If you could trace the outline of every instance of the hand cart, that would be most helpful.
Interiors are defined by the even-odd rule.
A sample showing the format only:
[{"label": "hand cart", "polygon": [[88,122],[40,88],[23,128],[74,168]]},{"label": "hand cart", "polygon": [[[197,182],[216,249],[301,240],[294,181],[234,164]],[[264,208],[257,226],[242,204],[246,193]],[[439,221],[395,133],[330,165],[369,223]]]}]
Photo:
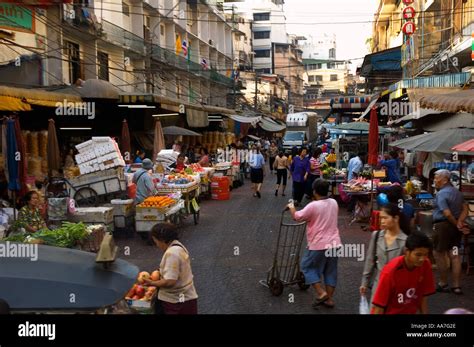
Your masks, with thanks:
[{"label": "hand cart", "polygon": [[306,222],[297,223],[284,221],[285,211],[281,212],[280,227],[278,235],[277,243],[272,266],[268,271],[266,281],[261,279],[260,283],[269,288],[273,296],[280,296],[285,286],[297,284],[301,290],[307,290],[310,286],[306,284],[304,276],[300,269],[300,259],[303,240],[306,233]]},{"label": "hand cart", "polygon": [[198,191],[200,187],[199,183],[189,186],[182,187],[176,186],[161,186],[157,187],[158,195],[164,195],[179,192],[181,193],[184,200],[184,207],[186,214],[190,215],[192,214],[194,219],[194,223],[196,226],[199,222],[200,212],[200,208],[198,204]]}]

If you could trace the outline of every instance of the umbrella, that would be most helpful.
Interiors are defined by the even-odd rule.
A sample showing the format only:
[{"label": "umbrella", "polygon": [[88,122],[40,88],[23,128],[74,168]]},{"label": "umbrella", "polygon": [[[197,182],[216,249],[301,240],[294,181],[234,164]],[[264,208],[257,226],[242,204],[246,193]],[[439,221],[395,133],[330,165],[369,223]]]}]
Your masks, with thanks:
[{"label": "umbrella", "polygon": [[123,156],[124,155],[126,163],[130,164],[132,162],[131,157],[131,145],[130,134],[128,124],[128,122],[124,119],[122,123],[121,142],[121,147]]},{"label": "umbrella", "polygon": [[388,145],[394,147],[398,147],[406,149],[425,152],[429,152],[452,153],[452,148],[456,145],[474,138],[474,129],[460,128],[462,129],[447,129],[426,134],[419,135],[396,141]]},{"label": "umbrella", "polygon": [[26,180],[27,176],[27,168],[26,151],[26,147],[21,130],[19,119],[18,116],[15,120],[15,134],[17,141],[17,149],[19,156],[19,163],[18,174],[20,185],[20,190],[19,197],[24,196],[27,192]]},{"label": "umbrella", "polygon": [[376,108],[372,108],[370,116],[370,122],[369,139],[368,148],[369,146],[368,163],[370,165],[377,165],[378,161],[378,150],[379,134],[378,129],[379,131],[377,113]]},{"label": "umbrella", "polygon": [[8,189],[14,191],[19,191],[21,188],[19,180],[19,168],[17,158],[18,160],[18,152],[17,141],[15,131],[15,120],[9,119],[7,122],[7,144],[8,178]]},{"label": "umbrella", "polygon": [[60,154],[58,141],[56,131],[55,123],[53,119],[49,120],[48,128],[47,151],[48,173],[49,176],[53,176],[52,175],[53,170],[59,170],[60,166]]},{"label": "umbrella", "polygon": [[[363,132],[369,132],[369,123],[365,122],[350,122],[352,123],[347,123],[338,125],[333,127],[332,129],[347,130]],[[386,134],[392,132],[388,129],[383,127],[378,127],[379,134]]]},{"label": "umbrella", "polygon": [[166,135],[181,136],[179,135],[186,136],[202,136],[202,135],[196,132],[183,128],[175,126],[170,126],[168,127],[164,127],[163,130],[163,134]]},{"label": "umbrella", "polygon": [[474,139],[472,139],[457,145],[452,148],[453,151],[464,152],[473,152],[474,154]]},{"label": "umbrella", "polygon": [[158,153],[162,150],[166,148],[165,143],[163,132],[161,125],[161,122],[157,119],[155,122],[154,136],[153,147],[153,161],[156,160]]},{"label": "umbrella", "polygon": [[[7,139],[7,120],[5,119],[2,123],[2,154],[3,158],[8,158]],[[4,168],[5,176],[7,180],[9,179],[8,160],[4,160]]]},{"label": "umbrella", "polygon": [[446,129],[465,128],[474,128],[474,115],[469,113],[457,113],[457,114],[440,119],[436,119],[431,122],[426,122],[422,126],[424,131],[437,131]]}]

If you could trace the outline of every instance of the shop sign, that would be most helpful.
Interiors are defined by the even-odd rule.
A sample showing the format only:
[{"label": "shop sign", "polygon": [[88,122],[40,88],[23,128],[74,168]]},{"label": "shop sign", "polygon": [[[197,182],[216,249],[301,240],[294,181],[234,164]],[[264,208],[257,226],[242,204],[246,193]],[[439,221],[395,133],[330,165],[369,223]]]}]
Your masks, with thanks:
[{"label": "shop sign", "polygon": [[414,8],[410,6],[408,7],[406,7],[403,11],[403,18],[408,20],[410,19],[414,19],[416,14],[416,12]]},{"label": "shop sign", "polygon": [[6,3],[0,3],[0,27],[9,29],[11,30],[20,31],[35,32],[34,21],[34,9],[15,5]]},{"label": "shop sign", "polygon": [[416,26],[414,22],[409,21],[403,25],[402,30],[405,35],[409,36],[413,35],[416,30]]}]

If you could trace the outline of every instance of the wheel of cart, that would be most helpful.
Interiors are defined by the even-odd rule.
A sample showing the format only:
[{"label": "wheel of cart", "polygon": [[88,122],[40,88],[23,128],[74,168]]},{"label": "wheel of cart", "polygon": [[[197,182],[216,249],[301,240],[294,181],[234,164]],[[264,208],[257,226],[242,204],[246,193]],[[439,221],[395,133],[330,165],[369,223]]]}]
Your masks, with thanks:
[{"label": "wheel of cart", "polygon": [[274,254],[273,263],[267,274],[267,279],[259,282],[268,288],[273,296],[280,296],[283,292],[284,286],[297,284],[301,290],[307,290],[310,286],[305,283],[305,279],[300,267],[301,250],[306,228],[306,222],[296,223],[285,220],[285,212],[283,210],[280,221],[280,226],[277,241],[276,250]]},{"label": "wheel of cart", "polygon": [[93,189],[89,187],[82,187],[84,188],[79,188],[75,193],[73,197],[78,207],[97,207],[99,203],[99,198],[97,192]]}]

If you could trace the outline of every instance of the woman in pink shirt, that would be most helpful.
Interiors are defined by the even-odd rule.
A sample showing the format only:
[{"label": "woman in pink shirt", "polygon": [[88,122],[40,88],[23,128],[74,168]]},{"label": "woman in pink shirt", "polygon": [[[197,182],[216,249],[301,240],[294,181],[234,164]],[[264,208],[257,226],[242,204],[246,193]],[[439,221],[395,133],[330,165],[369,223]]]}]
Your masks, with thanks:
[{"label": "woman in pink shirt", "polygon": [[[319,178],[314,181],[313,186],[313,192],[316,200],[306,205],[304,209],[300,211],[296,211],[293,204],[288,205],[294,220],[307,222],[307,248],[301,262],[301,269],[305,277],[306,284],[312,285],[316,293],[316,298],[313,304],[313,309],[322,304],[328,307],[334,307],[333,297],[337,281],[337,251],[333,250],[342,246],[338,228],[338,204],[334,199],[328,198],[328,194],[330,185],[328,181]],[[324,286],[321,284],[324,278]]]}]

